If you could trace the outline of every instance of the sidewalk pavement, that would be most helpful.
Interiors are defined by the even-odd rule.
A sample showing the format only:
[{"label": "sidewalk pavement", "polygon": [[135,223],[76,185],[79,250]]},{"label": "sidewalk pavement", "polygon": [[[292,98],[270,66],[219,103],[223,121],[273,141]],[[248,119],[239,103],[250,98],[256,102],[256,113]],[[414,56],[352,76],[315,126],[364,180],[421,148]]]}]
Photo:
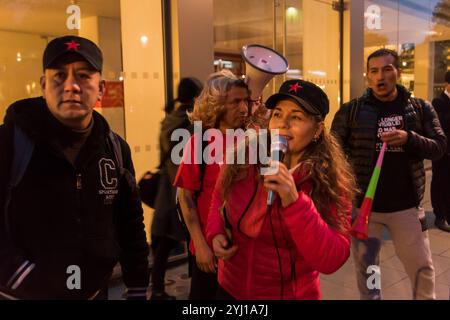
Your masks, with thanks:
[{"label": "sidewalk pavement", "polygon": [[[427,185],[424,203],[423,202],[429,227],[429,235],[436,277],[436,295],[439,300],[450,300],[450,234],[439,230],[434,227],[434,215],[432,211],[430,200],[429,189],[431,178],[431,171],[427,169]],[[382,246],[380,257],[381,263],[381,281],[383,298],[387,300],[408,300],[412,299],[412,292],[409,279],[401,263],[396,254],[392,241],[386,232]],[[359,300],[359,295],[356,283],[354,264],[351,256],[346,263],[336,272],[330,275],[321,275],[321,287],[324,300]],[[186,300],[188,296],[190,280],[187,276],[187,262],[168,270],[166,277],[166,291],[170,294],[175,296],[180,300]],[[122,293],[124,288],[121,282],[110,287],[110,300],[122,299]]]}]

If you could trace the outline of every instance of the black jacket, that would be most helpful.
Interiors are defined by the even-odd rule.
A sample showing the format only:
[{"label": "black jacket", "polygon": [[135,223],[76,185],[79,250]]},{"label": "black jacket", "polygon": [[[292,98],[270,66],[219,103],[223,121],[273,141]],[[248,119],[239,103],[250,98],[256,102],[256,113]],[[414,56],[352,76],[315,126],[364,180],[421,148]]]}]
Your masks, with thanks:
[{"label": "black jacket", "polygon": [[157,195],[155,203],[155,209],[152,223],[151,232],[152,236],[167,237],[179,241],[186,240],[186,234],[180,222],[177,212],[175,199],[176,197],[176,188],[172,186],[176,176],[178,166],[171,159],[171,154],[172,150],[179,141],[171,141],[171,136],[174,130],[179,129],[186,129],[192,125],[186,112],[192,109],[192,106],[185,104],[176,109],[165,117],[161,124],[160,143],[160,170],[161,176]]},{"label": "black jacket", "polygon": [[[120,260],[125,283],[129,287],[146,287],[148,283],[148,248],[143,221],[143,213],[135,182],[130,150],[126,142],[120,139],[124,168],[120,170],[111,147],[107,140],[109,126],[101,115],[94,111],[94,125],[73,166],[62,153],[62,146],[72,144],[75,135],[52,116],[42,97],[17,101],[8,109],[4,124],[0,128],[0,224],[0,289],[20,298],[31,299],[85,299],[91,297],[100,289],[106,286],[116,263]],[[11,165],[14,126],[19,126],[35,144],[33,155],[20,183],[12,192],[11,201],[7,211],[3,210]],[[81,289],[68,290],[66,282],[72,273],[68,273],[68,266],[79,266],[81,273]],[[35,266],[25,278],[17,282],[17,275],[30,266]],[[20,284],[17,288],[12,288],[13,283]]]},{"label": "black jacket", "polygon": [[[437,98],[433,99],[432,104],[438,116],[443,130],[448,139],[449,136],[450,138],[450,99],[443,91]],[[447,155],[446,160],[450,155],[450,143],[447,144],[446,155]]]},{"label": "black jacket", "polygon": [[[350,110],[356,103],[350,102],[343,105],[336,114],[332,124],[331,130],[340,141],[345,152],[355,171],[358,185],[361,191],[356,204],[360,208],[364,194],[367,189],[375,164],[376,151],[377,123],[379,108],[375,102],[370,88],[368,89],[360,99],[360,106],[356,117],[355,126],[351,125]],[[444,154],[446,147],[446,137],[441,127],[435,111],[429,103],[421,99],[411,98],[409,92],[402,86],[398,85],[397,88],[403,104],[406,130],[409,135],[405,148],[410,163],[404,164],[410,167],[413,184],[416,192],[414,196],[418,204],[422,201],[425,188],[425,173],[423,159],[438,159]],[[416,103],[412,104],[410,99],[414,99]]]}]

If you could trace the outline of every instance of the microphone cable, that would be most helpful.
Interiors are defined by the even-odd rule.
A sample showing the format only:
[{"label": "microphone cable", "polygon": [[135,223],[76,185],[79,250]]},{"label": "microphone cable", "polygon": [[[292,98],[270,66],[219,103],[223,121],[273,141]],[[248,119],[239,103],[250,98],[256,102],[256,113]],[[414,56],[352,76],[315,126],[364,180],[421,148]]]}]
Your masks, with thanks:
[{"label": "microphone cable", "polygon": [[295,247],[294,250],[294,256],[293,256],[291,248],[284,229],[282,224],[281,223],[281,215],[279,211],[277,211],[279,219],[280,219],[280,225],[281,231],[286,247],[288,250],[290,259],[291,267],[291,279],[294,283],[294,297],[296,297],[297,287],[297,278],[295,266]]},{"label": "microphone cable", "polygon": [[284,285],[282,268],[281,257],[277,241],[275,235],[271,211],[272,211],[272,204],[271,204],[267,206],[267,214],[269,215],[269,219],[271,228],[272,236],[274,243],[277,255],[279,269],[280,277],[280,300],[283,300],[284,290]]}]

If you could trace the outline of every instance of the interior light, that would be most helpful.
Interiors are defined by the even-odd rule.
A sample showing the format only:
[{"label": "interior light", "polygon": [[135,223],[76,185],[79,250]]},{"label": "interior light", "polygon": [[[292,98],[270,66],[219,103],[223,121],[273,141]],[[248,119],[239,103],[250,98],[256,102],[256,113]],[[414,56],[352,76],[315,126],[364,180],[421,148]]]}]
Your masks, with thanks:
[{"label": "interior light", "polygon": [[286,10],[286,15],[289,17],[296,17],[298,14],[298,10],[294,7],[288,7]]},{"label": "interior light", "polygon": [[327,75],[328,74],[324,71],[320,70],[310,70],[306,72],[315,76],[322,77],[326,77]]},{"label": "interior light", "polygon": [[426,35],[431,36],[439,36],[443,34],[434,30],[428,30],[430,31],[426,31],[422,32]]},{"label": "interior light", "polygon": [[148,42],[149,39],[148,38],[146,35],[142,35],[140,39],[141,42],[143,46],[146,46]]}]

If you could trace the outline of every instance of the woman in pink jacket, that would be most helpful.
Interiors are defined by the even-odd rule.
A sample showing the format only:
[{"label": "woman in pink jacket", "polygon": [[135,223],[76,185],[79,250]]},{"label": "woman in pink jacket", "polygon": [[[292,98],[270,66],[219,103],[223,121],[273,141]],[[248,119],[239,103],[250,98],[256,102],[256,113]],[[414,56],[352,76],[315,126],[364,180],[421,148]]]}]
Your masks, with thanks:
[{"label": "woman in pink jacket", "polygon": [[[349,222],[352,201],[356,188],[350,168],[337,142],[324,128],[324,119],[329,110],[328,96],[317,86],[304,80],[288,80],[281,87],[279,93],[273,95],[266,101],[266,107],[272,110],[268,129],[278,129],[280,135],[286,138],[288,146],[286,154],[276,173],[262,176],[258,165],[223,165],[215,190],[208,219],[207,238],[218,260],[218,280],[220,286],[217,299],[321,299],[319,273],[332,273],[339,269],[348,258],[350,253]],[[266,202],[269,189],[277,196],[268,211]]]}]

